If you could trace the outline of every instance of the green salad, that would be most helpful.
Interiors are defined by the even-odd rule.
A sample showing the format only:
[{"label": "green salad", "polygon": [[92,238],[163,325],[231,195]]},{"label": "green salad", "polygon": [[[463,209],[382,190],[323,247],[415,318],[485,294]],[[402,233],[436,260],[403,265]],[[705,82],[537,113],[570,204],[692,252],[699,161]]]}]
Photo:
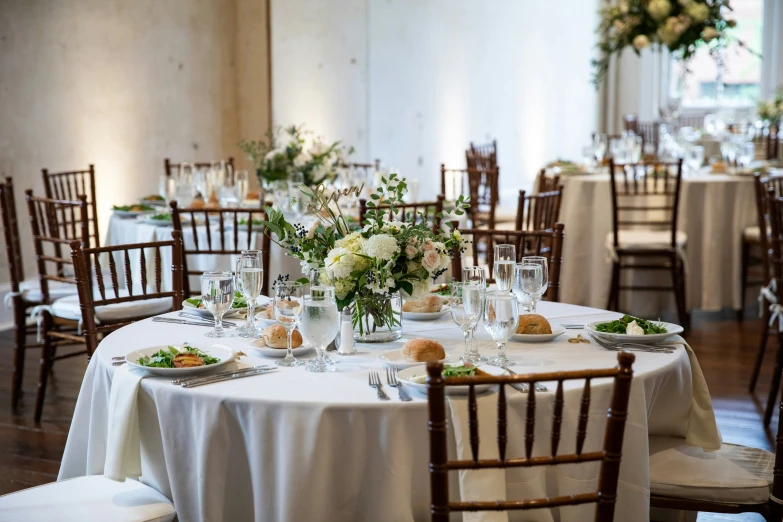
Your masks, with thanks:
[{"label": "green salad", "polygon": [[[462,365],[458,366],[448,365],[444,365],[444,368],[442,374],[443,377],[463,377],[476,376],[480,371],[476,366],[472,365]],[[481,372],[482,374],[485,372]]]},{"label": "green salad", "polygon": [[153,211],[156,209],[152,206],[141,204],[134,204],[132,205],[126,205],[122,206],[118,205],[114,205],[112,208],[116,211],[129,211],[138,212]]},{"label": "green salad", "polygon": [[159,212],[149,217],[149,219],[159,221],[171,221],[171,214],[167,212]]},{"label": "green salad", "polygon": [[645,335],[668,333],[666,329],[660,322],[656,323],[642,319],[627,315],[624,315],[621,319],[596,325],[596,331],[601,332],[619,334],[626,334],[628,324],[634,321],[643,330]]},{"label": "green salad", "polygon": [[202,364],[175,365],[175,357],[183,355],[195,356],[202,360],[204,365],[208,365],[220,362],[220,359],[213,357],[194,347],[186,346],[182,348],[178,348],[174,346],[168,346],[168,348],[160,350],[149,356],[140,357],[137,363],[143,366],[161,368],[171,368],[189,366],[198,366]]},{"label": "green salad", "polygon": [[[235,290],[234,297],[231,308],[238,309],[247,308],[247,302],[241,294],[241,293]],[[199,297],[193,297],[185,300],[192,305],[197,308],[202,308],[202,299]]]},{"label": "green salad", "polygon": [[[237,223],[240,225],[247,225],[248,223],[248,219],[246,218],[240,218]],[[263,220],[253,218],[252,223],[253,225],[257,225],[259,226],[263,224]]]}]

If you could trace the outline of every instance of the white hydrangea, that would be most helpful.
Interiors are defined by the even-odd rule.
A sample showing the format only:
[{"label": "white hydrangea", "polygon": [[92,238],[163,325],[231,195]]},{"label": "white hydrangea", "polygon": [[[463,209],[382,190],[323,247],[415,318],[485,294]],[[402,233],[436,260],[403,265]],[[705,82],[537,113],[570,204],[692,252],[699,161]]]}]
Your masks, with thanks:
[{"label": "white hydrangea", "polygon": [[400,249],[396,239],[394,237],[387,234],[376,234],[367,239],[363,246],[363,250],[368,256],[379,260],[386,261],[391,259],[399,253]]},{"label": "white hydrangea", "polygon": [[303,166],[310,162],[312,158],[309,153],[302,151],[295,159],[294,157],[293,165],[298,168]]},{"label": "white hydrangea", "polygon": [[327,270],[331,270],[336,278],[342,278],[349,277],[354,267],[356,259],[356,256],[346,249],[340,247],[336,247],[329,252],[325,261],[325,266]]}]

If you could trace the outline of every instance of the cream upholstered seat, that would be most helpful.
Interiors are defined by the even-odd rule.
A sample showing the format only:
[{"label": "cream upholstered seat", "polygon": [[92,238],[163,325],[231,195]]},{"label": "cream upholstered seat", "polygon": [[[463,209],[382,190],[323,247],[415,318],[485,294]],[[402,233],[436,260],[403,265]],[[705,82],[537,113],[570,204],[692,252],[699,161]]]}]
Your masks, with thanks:
[{"label": "cream upholstered seat", "polygon": [[[671,245],[671,232],[662,230],[620,230],[619,235],[619,247],[631,249],[652,249],[669,248]],[[687,234],[677,230],[676,237],[676,244],[678,248],[683,248],[687,243]],[[613,248],[614,242],[614,232],[608,232],[606,239],[606,244],[608,248]]]},{"label": "cream upholstered seat", "polygon": [[[172,310],[172,298],[164,297],[137,301],[125,302],[95,307],[95,316],[98,321],[108,323],[165,313]],[[78,295],[72,295],[55,300],[50,307],[53,316],[76,321],[80,321],[82,317]],[[128,290],[122,289],[118,292],[120,296],[128,296]],[[113,290],[107,290],[107,299],[114,296]],[[141,294],[140,290],[134,291],[134,295]],[[98,295],[98,291],[94,289],[94,295]]]},{"label": "cream upholstered seat", "polygon": [[2,496],[0,496],[0,522],[171,522],[176,514],[173,504],[163,495],[152,488],[134,480],[116,482],[99,475],[93,475],[43,485]]},{"label": "cream upholstered seat", "polygon": [[[42,302],[43,298],[38,278],[21,281],[19,286],[19,290],[24,300],[29,303],[38,303]],[[75,284],[56,281],[48,281],[48,291],[50,299],[55,299],[66,296],[77,294],[77,289]]]},{"label": "cream upholstered seat", "polygon": [[774,454],[760,449],[724,443],[719,451],[706,452],[700,448],[685,444],[684,439],[668,437],[650,437],[650,484],[651,494],[668,497],[742,504],[758,504],[768,501],[773,478]]}]

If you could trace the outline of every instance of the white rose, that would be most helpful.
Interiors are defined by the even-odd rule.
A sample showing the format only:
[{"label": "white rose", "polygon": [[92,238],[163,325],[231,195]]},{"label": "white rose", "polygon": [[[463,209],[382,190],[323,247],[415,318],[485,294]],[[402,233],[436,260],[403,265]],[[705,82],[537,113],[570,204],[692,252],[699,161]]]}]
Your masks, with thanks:
[{"label": "white rose", "polygon": [[283,151],[280,149],[274,149],[270,151],[265,155],[265,160],[268,161],[273,160],[278,154],[282,154]]},{"label": "white rose", "polygon": [[329,252],[325,261],[325,267],[333,272],[335,278],[344,278],[349,277],[353,269],[355,262],[355,256],[346,249],[338,247],[333,249]]},{"label": "white rose", "polygon": [[441,256],[437,251],[433,250],[426,250],[422,260],[422,264],[427,271],[431,273],[437,271],[441,264]]},{"label": "white rose", "polygon": [[694,2],[685,7],[686,13],[697,23],[702,23],[708,18],[709,14],[709,7],[705,4]]},{"label": "white rose", "polygon": [[721,34],[713,27],[708,26],[703,29],[702,35],[702,39],[706,42],[708,42],[715,38]]},{"label": "white rose", "polygon": [[407,245],[405,249],[405,254],[408,259],[411,259],[415,257],[418,251],[417,250],[413,245]]},{"label": "white rose", "polygon": [[647,9],[653,19],[657,20],[661,20],[667,17],[671,11],[671,5],[669,0],[651,0],[648,5]]},{"label": "white rose", "polygon": [[316,141],[310,148],[309,152],[312,156],[316,156],[324,154],[328,149],[327,145],[320,141]]},{"label": "white rose", "polygon": [[633,40],[633,45],[637,51],[639,51],[649,46],[650,42],[649,38],[645,35],[637,35]]},{"label": "white rose", "polygon": [[293,163],[295,167],[299,168],[305,165],[312,159],[310,155],[306,152],[302,152],[294,159]]}]

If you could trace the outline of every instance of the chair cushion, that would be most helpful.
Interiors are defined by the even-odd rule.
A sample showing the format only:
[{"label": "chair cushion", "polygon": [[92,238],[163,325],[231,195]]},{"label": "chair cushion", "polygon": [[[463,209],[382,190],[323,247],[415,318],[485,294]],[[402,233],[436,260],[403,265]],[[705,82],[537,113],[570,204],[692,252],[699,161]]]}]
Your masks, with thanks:
[{"label": "chair cushion", "polygon": [[754,242],[760,242],[760,228],[757,226],[746,227],[743,231],[743,238],[749,241]]},{"label": "chair cushion", "polygon": [[769,499],[775,455],[765,450],[730,444],[722,444],[720,451],[706,452],[700,448],[685,444],[684,439],[668,437],[650,437],[650,486],[652,494],[669,497],[711,501],[720,501],[744,504],[763,503]]},{"label": "chair cushion", "polygon": [[0,522],[39,522],[48,521],[69,522],[169,522],[173,520],[176,513],[173,504],[163,495],[152,488],[134,480],[116,482],[99,475],[94,475],[55,482],[9,494],[0,497]]},{"label": "chair cushion", "polygon": [[[19,286],[20,292],[25,301],[31,303],[41,303],[43,299],[38,278],[22,281]],[[75,284],[67,283],[56,281],[48,281],[48,285],[49,295],[51,299],[55,299],[66,296],[77,294],[77,288]]]},{"label": "chair cushion", "polygon": [[[172,301],[171,297],[159,298],[113,304],[95,307],[95,315],[98,321],[109,323],[168,312],[172,310]],[[56,317],[78,321],[82,318],[78,295],[72,295],[55,300],[51,306],[51,313]],[[121,288],[119,296],[128,296],[127,290]],[[107,291],[106,298],[114,297],[113,291]],[[134,291],[134,295],[138,295],[141,291]],[[95,289],[94,296],[100,296]]]},{"label": "chair cushion", "polygon": [[[619,247],[633,249],[658,249],[671,247],[671,232],[660,230],[620,230],[619,235]],[[687,234],[678,230],[676,234],[676,246],[680,248],[684,247],[687,243]],[[614,243],[614,232],[609,232],[606,239],[606,243],[607,247],[612,247]]]}]

